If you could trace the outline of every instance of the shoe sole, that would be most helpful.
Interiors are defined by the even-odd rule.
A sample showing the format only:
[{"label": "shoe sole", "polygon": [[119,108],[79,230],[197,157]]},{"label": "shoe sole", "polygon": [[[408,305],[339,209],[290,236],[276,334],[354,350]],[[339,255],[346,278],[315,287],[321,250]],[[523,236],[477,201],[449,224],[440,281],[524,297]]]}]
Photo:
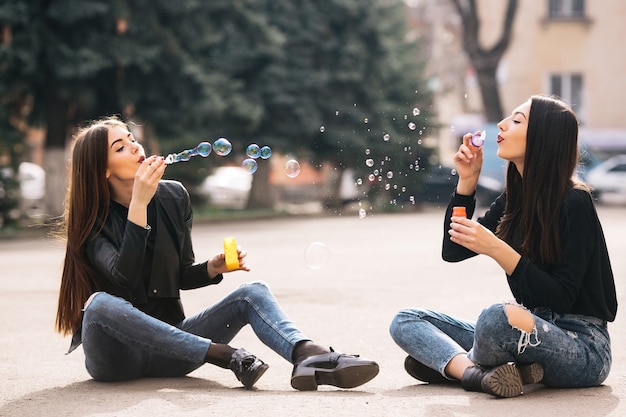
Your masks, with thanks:
[{"label": "shoe sole", "polygon": [[318,385],[330,385],[345,389],[354,388],[363,384],[374,378],[379,372],[379,366],[375,363],[371,364],[361,365],[337,369],[305,368],[291,378],[291,384],[294,389],[301,391],[313,391],[317,390]]},{"label": "shoe sole", "polygon": [[512,364],[504,364],[490,370],[482,379],[481,386],[484,392],[500,397],[507,398],[515,397],[522,394],[522,381],[519,370]]},{"label": "shoe sole", "polygon": [[251,389],[254,385],[267,370],[270,366],[267,364],[261,364],[254,373],[250,375],[250,378],[242,378],[241,383],[244,385],[245,389]]},{"label": "shoe sole", "polygon": [[537,363],[532,363],[528,364],[518,364],[516,365],[518,369],[521,379],[523,385],[531,384],[535,384],[541,382],[543,378],[544,374],[543,368],[541,364]]}]

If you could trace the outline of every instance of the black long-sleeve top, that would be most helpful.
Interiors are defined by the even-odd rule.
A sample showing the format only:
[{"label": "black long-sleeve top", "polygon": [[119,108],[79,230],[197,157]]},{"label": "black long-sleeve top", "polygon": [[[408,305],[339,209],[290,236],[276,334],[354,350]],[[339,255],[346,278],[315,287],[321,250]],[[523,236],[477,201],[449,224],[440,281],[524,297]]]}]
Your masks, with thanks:
[{"label": "black long-sleeve top", "polygon": [[[590,194],[584,190],[570,189],[564,197],[560,210],[559,230],[561,249],[561,258],[558,264],[542,268],[523,255],[512,274],[506,277],[515,300],[528,308],[544,307],[561,314],[580,314],[594,317],[609,321],[614,321],[617,309],[617,303],[614,279],[603,231]],[[472,218],[475,208],[475,196],[465,196],[454,193],[445,214],[442,256],[445,261],[456,262],[475,256],[476,253],[451,241],[448,231],[450,229],[452,206],[466,206],[468,218]],[[484,215],[476,220],[494,233],[504,211],[506,197],[504,192],[491,205]],[[507,242],[520,253],[519,243]]]}]

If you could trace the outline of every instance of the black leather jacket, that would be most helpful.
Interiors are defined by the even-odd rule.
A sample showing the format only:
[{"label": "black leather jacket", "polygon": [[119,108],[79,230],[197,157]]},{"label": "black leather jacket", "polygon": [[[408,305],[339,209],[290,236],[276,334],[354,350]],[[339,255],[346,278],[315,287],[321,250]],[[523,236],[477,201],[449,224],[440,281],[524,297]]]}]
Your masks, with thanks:
[{"label": "black leather jacket", "polygon": [[[84,248],[86,256],[94,270],[97,290],[121,297],[136,305],[145,304],[149,297],[176,299],[178,307],[171,311],[171,317],[161,318],[170,323],[178,323],[185,318],[180,298],[180,290],[192,289],[218,283],[224,278],[221,274],[210,280],[207,269],[207,262],[196,264],[191,240],[192,210],[188,192],[181,183],[162,179],[150,204],[156,215],[156,234],[151,274],[147,292],[142,277],[142,269],[151,227],[141,227],[127,220],[126,216],[112,205],[103,228],[99,231],[95,230]],[[74,335],[73,345],[80,345],[80,328]]]}]

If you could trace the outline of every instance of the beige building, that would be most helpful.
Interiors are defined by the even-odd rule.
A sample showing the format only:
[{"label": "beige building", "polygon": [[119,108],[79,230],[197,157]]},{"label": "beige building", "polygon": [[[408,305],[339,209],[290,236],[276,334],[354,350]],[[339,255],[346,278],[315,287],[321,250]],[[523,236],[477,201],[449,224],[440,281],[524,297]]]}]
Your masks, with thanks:
[{"label": "beige building", "polygon": [[[503,112],[507,114],[531,95],[538,93],[558,95],[571,104],[579,117],[581,124],[581,140],[593,147],[610,152],[626,152],[626,112],[623,107],[626,94],[626,51],[620,40],[624,32],[624,17],[626,13],[626,0],[518,0],[517,14],[514,21],[511,42],[500,63],[498,74]],[[441,148],[441,158],[445,162],[458,145],[458,135],[481,123],[481,105],[480,94],[469,63],[462,50],[461,42],[462,30],[460,18],[449,1],[427,0],[406,0],[412,8],[417,31],[429,30],[429,69],[435,81],[436,103],[441,122],[449,127],[440,131],[438,140]],[[481,25],[480,29],[481,45],[488,48],[500,36],[507,0],[477,0]],[[462,74],[452,74],[450,60],[457,63],[463,59]],[[426,18],[434,19],[425,24]]]}]

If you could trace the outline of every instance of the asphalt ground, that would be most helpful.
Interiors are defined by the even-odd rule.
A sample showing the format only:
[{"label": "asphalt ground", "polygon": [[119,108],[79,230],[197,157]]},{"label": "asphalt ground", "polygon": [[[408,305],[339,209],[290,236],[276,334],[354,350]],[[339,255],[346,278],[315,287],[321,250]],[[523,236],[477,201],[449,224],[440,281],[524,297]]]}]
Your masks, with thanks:
[{"label": "asphalt ground", "polygon": [[[193,234],[197,260],[204,260],[222,250],[222,238],[232,235],[249,253],[247,262],[253,271],[229,273],[220,285],[182,293],[188,315],[208,306],[245,281],[259,280],[267,282],[289,316],[310,337],[337,350],[374,359],[380,364],[380,374],[368,383],[349,391],[323,385],[317,392],[297,392],[289,384],[291,365],[261,343],[249,328],[244,328],[231,345],[248,349],[271,366],[252,391],[244,390],[231,372],[207,364],[184,378],[148,379],[117,383],[95,383],[85,370],[82,348],[65,356],[70,340],[55,333],[53,327],[63,255],[62,243],[38,234],[0,242],[0,416],[298,416],[626,416],[626,334],[622,310],[610,327],[614,360],[611,374],[601,387],[582,389],[551,389],[538,385],[528,386],[522,396],[501,400],[483,393],[467,392],[456,386],[431,386],[412,379],[403,369],[404,353],[392,341],[387,330],[392,317],[401,308],[411,306],[427,307],[472,320],[489,304],[512,299],[503,273],[493,260],[482,256],[455,264],[445,263],[440,256],[443,208],[430,207],[423,210],[396,214],[370,214],[361,219],[355,212],[342,215],[195,224]],[[626,211],[624,206],[598,206],[612,260],[619,300],[623,307],[626,278]]]}]

